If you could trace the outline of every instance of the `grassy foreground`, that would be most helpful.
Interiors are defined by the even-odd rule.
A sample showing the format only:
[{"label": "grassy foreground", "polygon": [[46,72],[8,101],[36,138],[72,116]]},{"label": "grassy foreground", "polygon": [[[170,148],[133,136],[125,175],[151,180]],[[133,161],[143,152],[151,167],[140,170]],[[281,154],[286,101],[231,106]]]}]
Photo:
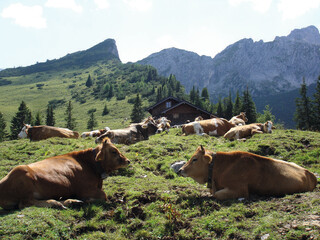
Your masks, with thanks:
[{"label": "grassy foreground", "polygon": [[[104,181],[103,187],[108,197],[108,201],[83,206],[79,208],[63,210],[30,207],[22,210],[6,211],[0,208],[0,236],[6,239],[169,239],[319,239],[320,227],[320,184],[313,192],[294,194],[280,198],[252,196],[250,199],[242,201],[238,200],[218,201],[212,198],[205,186],[198,184],[191,179],[177,176],[169,166],[177,160],[188,160],[199,145],[214,151],[222,151],[243,150],[270,157],[294,162],[317,174],[319,181],[320,167],[320,133],[285,130],[277,130],[272,134],[256,135],[245,142],[231,142],[221,138],[195,136],[181,136],[181,129],[171,129],[169,134],[164,133],[153,136],[147,141],[143,141],[130,146],[116,145],[131,161],[131,167],[116,172]],[[0,178],[4,177],[14,166],[38,161],[48,157],[96,146],[93,139],[50,139],[38,142],[30,142],[26,140],[7,141],[0,143]]]}]

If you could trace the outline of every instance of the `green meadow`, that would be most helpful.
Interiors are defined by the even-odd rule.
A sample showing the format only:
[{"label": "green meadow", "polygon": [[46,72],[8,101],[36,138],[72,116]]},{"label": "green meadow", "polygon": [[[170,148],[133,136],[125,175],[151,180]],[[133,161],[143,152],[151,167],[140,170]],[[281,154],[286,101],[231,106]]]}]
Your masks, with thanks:
[{"label": "green meadow", "polygon": [[[147,140],[129,146],[123,145],[116,145],[124,155],[131,160],[130,167],[115,172],[104,181],[103,188],[109,199],[105,202],[98,202],[64,210],[30,207],[21,210],[7,211],[0,208],[0,235],[2,239],[168,239],[319,239],[320,227],[320,189],[319,184],[313,192],[299,193],[282,197],[271,197],[253,196],[245,200],[235,200],[219,201],[211,197],[206,187],[197,183],[190,178],[184,178],[176,175],[169,166],[176,161],[188,160],[199,145],[214,151],[226,151],[241,150],[296,163],[308,169],[317,175],[319,182],[320,168],[320,133],[292,130],[276,130],[271,134],[256,135],[244,142],[226,140],[222,138],[197,136],[198,135],[181,136],[181,129],[171,129],[168,134],[163,133],[152,136]],[[36,142],[25,140],[4,141],[0,143],[0,177],[3,178],[15,165],[28,164],[45,158],[95,146],[94,138],[80,139],[63,139],[54,138]],[[46,103],[39,103],[38,107],[44,107]]]}]

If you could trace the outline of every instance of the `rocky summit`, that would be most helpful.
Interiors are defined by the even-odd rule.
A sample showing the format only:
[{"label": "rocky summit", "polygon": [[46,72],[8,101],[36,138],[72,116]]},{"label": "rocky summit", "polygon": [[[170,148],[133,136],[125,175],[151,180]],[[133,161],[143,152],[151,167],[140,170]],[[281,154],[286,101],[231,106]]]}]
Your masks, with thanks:
[{"label": "rocky summit", "polygon": [[243,39],[229,46],[213,58],[205,56],[201,56],[192,52],[174,48],[166,49],[153,54],[137,63],[151,65],[155,67],[161,75],[169,76],[169,74],[175,74],[177,79],[185,86],[188,92],[194,85],[200,89],[207,87],[211,96],[212,100],[225,96],[231,91],[233,94],[237,91],[242,91],[248,86],[253,96],[261,96],[277,94],[287,92],[300,87],[303,78],[305,78],[307,84],[315,83],[320,73],[320,35],[318,29],[312,25],[306,28],[293,30],[288,36],[276,37],[273,41],[269,42],[260,41],[256,42],[251,39]]}]

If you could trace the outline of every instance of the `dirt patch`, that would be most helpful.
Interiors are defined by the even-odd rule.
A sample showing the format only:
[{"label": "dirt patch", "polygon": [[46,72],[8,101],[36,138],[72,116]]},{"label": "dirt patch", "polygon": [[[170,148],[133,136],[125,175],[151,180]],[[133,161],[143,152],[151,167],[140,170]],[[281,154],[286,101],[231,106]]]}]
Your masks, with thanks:
[{"label": "dirt patch", "polygon": [[143,194],[136,198],[138,199],[133,203],[136,204],[142,205],[146,204],[157,201],[157,200],[161,198],[159,196],[156,192],[152,191],[146,191],[144,192],[143,193]]},{"label": "dirt patch", "polygon": [[130,211],[128,215],[129,218],[138,218],[142,220],[145,220],[146,218],[146,214],[140,206],[136,206],[138,207],[133,207]]}]

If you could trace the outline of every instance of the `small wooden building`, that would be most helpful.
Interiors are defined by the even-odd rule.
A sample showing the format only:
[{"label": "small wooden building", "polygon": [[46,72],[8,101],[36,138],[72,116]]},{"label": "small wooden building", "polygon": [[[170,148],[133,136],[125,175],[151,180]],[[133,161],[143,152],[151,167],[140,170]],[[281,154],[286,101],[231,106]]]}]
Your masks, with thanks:
[{"label": "small wooden building", "polygon": [[186,123],[187,120],[192,121],[197,117],[202,115],[203,119],[208,119],[212,116],[211,115],[210,113],[184,100],[181,100],[177,98],[171,97],[169,97],[164,99],[152,106],[147,109],[147,110],[153,117],[157,118],[161,117],[165,117],[171,121],[171,125],[178,125]]}]

